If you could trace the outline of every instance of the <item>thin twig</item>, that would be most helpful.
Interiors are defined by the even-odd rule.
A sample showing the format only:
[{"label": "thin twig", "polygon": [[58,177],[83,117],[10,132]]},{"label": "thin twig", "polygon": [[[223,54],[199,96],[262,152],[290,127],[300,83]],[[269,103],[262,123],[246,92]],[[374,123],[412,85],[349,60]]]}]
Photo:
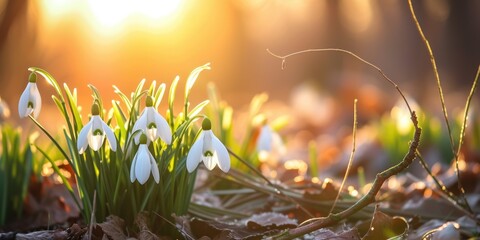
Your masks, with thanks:
[{"label": "thin twig", "polygon": [[352,138],[353,138],[352,143],[352,150],[349,159],[346,171],[343,179],[334,202],[329,213],[330,214],[332,214],[338,200],[341,192],[343,188],[349,173],[353,160],[356,149],[356,141],[357,123],[358,125],[357,118],[357,99],[355,99],[354,102],[354,118]]},{"label": "thin twig", "polygon": [[[470,106],[471,100],[476,89],[476,86],[479,78],[480,72],[480,64],[479,66],[476,75],[466,102],[464,115],[463,118],[462,126],[459,138],[459,143],[456,155],[458,157],[460,154],[461,147],[463,143],[463,140],[465,136],[465,130],[467,126],[468,113],[469,113]],[[458,160],[457,163],[458,165]]]},{"label": "thin twig", "polygon": [[345,53],[357,59],[363,63],[373,68],[379,72],[385,80],[389,82],[397,91],[402,98],[406,105],[409,111],[409,112],[411,116],[413,112],[406,98],[403,93],[395,82],[388,77],[379,67],[364,59],[352,52],[347,50],[336,48],[322,48],[320,49],[309,49],[296,52],[282,56],[279,55],[274,53],[268,49],[266,49],[267,52],[273,56],[282,60],[282,69],[286,68],[285,67],[286,62],[286,58],[297,55],[305,53],[322,52],[338,52]]},{"label": "thin twig", "polygon": [[445,193],[446,195],[457,203],[458,203],[456,198],[455,198],[454,194],[449,191],[448,190],[444,184],[433,174],[428,165],[425,161],[423,157],[419,151],[417,150],[416,154],[419,161],[419,162],[427,173],[433,180],[437,188]]},{"label": "thin twig", "polygon": [[[455,209],[459,210],[461,212],[466,216],[473,220],[478,224],[480,224],[480,222],[476,217],[475,215],[469,212],[458,203],[456,199],[453,198],[446,193],[441,189],[430,186],[432,184],[426,184],[426,187],[430,189],[434,192],[453,205]],[[413,180],[417,182],[423,182],[422,180],[412,175],[409,175],[409,177]]]},{"label": "thin twig", "polygon": [[[355,99],[354,102],[354,118],[352,138],[353,138],[352,145],[352,150],[349,159],[346,171],[342,181],[335,199],[330,209],[329,214],[329,215],[333,214],[333,212],[335,208],[343,188],[349,173],[353,161],[355,150],[356,152],[356,139],[357,123],[358,125],[357,118],[357,99]],[[301,223],[300,226],[305,225],[312,222],[321,219],[319,218],[311,218]]]},{"label": "thin twig", "polygon": [[428,40],[424,34],[420,24],[416,16],[411,0],[408,0],[410,12],[411,12],[412,18],[415,24],[420,36],[426,47],[430,58],[430,60],[435,77],[439,94],[440,99],[443,113],[445,122],[447,127],[448,134],[452,152],[454,154],[455,164],[455,169],[457,180],[458,187],[461,193],[461,198],[463,199],[465,207],[471,212],[473,212],[466,199],[465,195],[465,191],[462,185],[460,178],[460,172],[458,164],[459,159],[458,154],[455,150],[455,146],[452,133],[450,124],[449,122],[447,110],[445,102],[439,74],[437,69],[436,62],[433,52]]},{"label": "thin twig", "polygon": [[413,139],[410,145],[409,150],[401,162],[394,166],[377,174],[371,188],[366,195],[365,195],[354,204],[347,209],[339,213],[327,215],[327,217],[321,218],[307,225],[300,226],[296,228],[288,230],[280,235],[277,239],[293,239],[295,238],[324,227],[330,226],[354,214],[375,201],[375,197],[383,184],[388,178],[399,173],[407,168],[412,163],[415,158],[415,154],[420,140],[421,133],[421,129],[418,125],[418,121],[415,112],[413,112],[411,118],[413,124],[415,129]]},{"label": "thin twig", "polygon": [[346,53],[375,69],[382,75],[384,79],[394,86],[403,99],[410,113],[412,122],[415,128],[413,139],[410,145],[409,150],[401,162],[394,166],[382,172],[377,174],[372,186],[367,194],[365,195],[353,205],[341,212],[336,214],[331,214],[324,218],[317,219],[309,224],[300,226],[296,228],[288,230],[279,236],[280,239],[291,239],[330,225],[334,224],[341,220],[346,218],[361,210],[371,203],[375,201],[375,197],[378,192],[385,181],[390,177],[397,174],[407,168],[413,161],[419,144],[421,133],[421,129],[418,125],[418,122],[416,114],[411,108],[406,98],[403,93],[395,82],[386,76],[386,75],[380,68],[349,51],[343,49],[331,48],[327,48],[325,49],[311,49],[297,52],[283,56],[277,55],[266,49],[270,54],[282,60],[282,69],[285,65],[286,58],[303,53],[314,52],[324,52],[329,51]]}]

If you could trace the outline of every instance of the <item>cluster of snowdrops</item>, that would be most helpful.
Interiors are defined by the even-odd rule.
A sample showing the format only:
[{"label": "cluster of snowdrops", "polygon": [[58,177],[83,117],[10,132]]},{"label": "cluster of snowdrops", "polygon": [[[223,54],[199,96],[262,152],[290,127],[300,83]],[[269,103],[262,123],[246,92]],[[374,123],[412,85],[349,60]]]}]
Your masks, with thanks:
[{"label": "cluster of snowdrops", "polygon": [[[75,179],[75,186],[70,185],[69,181],[56,166],[57,159],[53,159],[39,146],[32,144],[50,162],[76,202],[86,222],[103,221],[110,215],[117,215],[131,224],[139,213],[144,212],[162,216],[159,220],[172,217],[172,214],[182,215],[187,212],[194,186],[198,165],[202,162],[208,170],[214,170],[216,166],[226,174],[231,168],[230,153],[220,139],[212,132],[212,123],[206,115],[200,113],[210,103],[207,99],[190,109],[189,94],[201,71],[211,68],[208,63],[193,70],[186,81],[183,102],[183,109],[177,112],[174,108],[175,96],[180,78],[177,76],[173,81],[168,92],[168,108],[164,117],[157,110],[166,91],[166,84],[157,85],[154,80],[147,89],[144,79],[139,83],[135,91],[128,96],[114,85],[114,90],[121,100],[112,100],[112,108],[108,111],[103,108],[103,101],[99,92],[93,85],[89,85],[93,98],[89,121],[85,124],[81,117],[81,108],[77,103],[77,89],[71,90],[66,83],[61,87],[51,74],[41,68],[29,68],[30,74],[27,86],[21,95],[18,106],[18,111],[21,118],[29,117],[48,138],[72,167]],[[65,121],[65,127],[59,137],[49,132],[37,119],[41,109],[42,101],[37,84],[37,73],[54,87],[56,94],[52,95],[53,100]],[[257,152],[270,151],[276,134],[266,123],[257,139]],[[195,123],[198,119],[203,121],[199,129]],[[147,180],[153,175],[154,183]],[[112,127],[115,121],[116,127]]]}]

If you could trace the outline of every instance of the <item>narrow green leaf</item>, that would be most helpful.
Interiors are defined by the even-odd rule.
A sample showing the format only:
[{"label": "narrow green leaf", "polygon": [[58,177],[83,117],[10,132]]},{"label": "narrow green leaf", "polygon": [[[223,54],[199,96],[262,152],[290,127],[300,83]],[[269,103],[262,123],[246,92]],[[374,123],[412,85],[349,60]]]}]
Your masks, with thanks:
[{"label": "narrow green leaf", "polygon": [[[74,133],[78,133],[82,126],[83,126],[81,116],[80,116],[77,104],[76,89],[74,89],[73,95],[69,88],[67,84],[64,84],[64,89],[67,96],[67,98],[74,123],[73,128],[74,126]],[[76,139],[76,134],[75,137]]]},{"label": "narrow green leaf", "polygon": [[139,96],[141,93],[143,89],[144,84],[146,80],[147,79],[142,79],[139,84],[138,84],[136,89],[134,93],[135,96]]},{"label": "narrow green leaf", "polygon": [[154,97],[155,101],[155,103],[154,105],[157,110],[160,104],[164,94],[166,87],[167,86],[163,83],[161,84],[160,84],[156,92]]},{"label": "narrow green leaf", "polygon": [[121,91],[117,88],[119,87],[113,86],[114,90],[115,93],[120,96],[120,97],[124,102],[128,110],[129,109],[130,109],[132,105],[132,103],[131,103],[129,98]]},{"label": "narrow green leaf", "polygon": [[185,90],[185,100],[187,103],[191,88],[192,88],[200,73],[204,70],[211,70],[210,63],[208,63],[204,65],[196,68],[191,72],[187,80]]},{"label": "narrow green leaf", "polygon": [[204,100],[204,101],[200,103],[193,109],[192,109],[188,115],[188,118],[190,118],[194,117],[203,110],[204,107],[208,104],[209,104],[210,101],[208,100]]},{"label": "narrow green leaf", "polygon": [[170,116],[171,125],[173,125],[174,121],[173,110],[173,104],[174,104],[176,88],[178,84],[179,78],[179,76],[176,76],[171,85],[169,91],[169,96],[168,100]]}]

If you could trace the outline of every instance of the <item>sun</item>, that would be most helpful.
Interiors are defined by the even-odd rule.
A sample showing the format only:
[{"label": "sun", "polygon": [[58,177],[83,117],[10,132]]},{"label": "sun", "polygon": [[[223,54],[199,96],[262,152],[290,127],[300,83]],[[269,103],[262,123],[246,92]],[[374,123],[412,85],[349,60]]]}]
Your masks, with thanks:
[{"label": "sun", "polygon": [[135,21],[148,22],[148,24],[163,25],[171,23],[175,16],[179,13],[184,0],[95,0],[79,1],[57,0],[47,0],[39,2],[45,13],[48,21],[57,21],[66,15],[79,14],[96,26],[102,28],[120,28],[129,21]]}]

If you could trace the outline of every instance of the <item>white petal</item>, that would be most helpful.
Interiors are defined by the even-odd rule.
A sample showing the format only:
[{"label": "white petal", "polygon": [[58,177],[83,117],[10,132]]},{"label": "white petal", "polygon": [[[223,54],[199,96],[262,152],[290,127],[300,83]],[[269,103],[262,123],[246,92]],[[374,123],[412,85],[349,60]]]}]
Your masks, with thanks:
[{"label": "white petal", "polygon": [[211,171],[212,170],[214,169],[217,164],[218,160],[216,155],[212,155],[214,156],[203,156],[203,162],[207,169]]},{"label": "white petal", "polygon": [[148,143],[155,141],[158,137],[157,136],[157,129],[155,128],[147,128],[146,133]]},{"label": "white petal", "polygon": [[212,153],[214,152],[213,146],[212,144],[213,132],[210,130],[205,130],[201,133],[203,133],[203,141],[202,152],[204,156],[206,152],[209,151]]},{"label": "white petal", "polygon": [[187,156],[186,165],[188,172],[192,172],[195,170],[202,159],[203,135],[205,134],[202,132],[196,141],[191,147]]},{"label": "white petal", "polygon": [[117,144],[115,136],[113,132],[106,123],[102,120],[101,123],[102,123],[103,131],[105,132],[107,139],[108,142],[112,151],[116,151]]},{"label": "white petal", "polygon": [[132,183],[136,180],[135,172],[135,168],[138,156],[138,154],[136,154],[133,159],[131,166],[130,173],[130,179]]},{"label": "white petal", "polygon": [[34,117],[37,118],[40,112],[42,103],[40,94],[38,90],[37,86],[35,83],[31,83],[32,85],[31,89],[30,90],[31,97],[34,103],[34,110],[33,108],[34,113]]},{"label": "white petal", "polygon": [[88,144],[88,140],[87,137],[89,132],[91,128],[92,121],[89,121],[81,130],[78,136],[77,143],[77,149],[79,150],[79,154],[83,154],[83,153],[86,149]]},{"label": "white petal", "polygon": [[19,116],[22,118],[27,117],[32,111],[32,109],[27,107],[29,106],[28,105],[30,94],[31,83],[28,83],[24,91],[23,91],[19,100],[18,108]]},{"label": "white petal", "polygon": [[136,155],[138,155],[137,157],[137,161],[135,167],[135,173],[136,177],[139,182],[139,183],[143,185],[148,179],[150,175],[151,169],[151,163],[149,157],[149,152],[146,144],[141,144]]},{"label": "white petal", "polygon": [[104,138],[105,138],[105,134],[99,135],[93,135],[93,128],[92,131],[89,132],[89,136],[87,137],[88,141],[88,143],[91,149],[95,151],[98,151],[103,144]]},{"label": "white petal", "polygon": [[[103,144],[103,143],[105,136],[105,131],[103,131],[102,124],[103,121],[101,119],[98,115],[94,115],[91,120],[92,126],[90,131],[89,132],[87,137],[89,145],[94,151],[98,151]],[[102,131],[102,135],[94,135],[95,130],[100,130]]]},{"label": "white petal", "polygon": [[[145,109],[135,123],[133,129],[132,128],[132,133],[133,133],[140,129],[145,133],[146,129],[147,119],[146,112]],[[134,138],[135,144],[139,144],[139,140],[141,135],[141,133],[137,133]]]},{"label": "white petal", "polygon": [[208,170],[213,170],[217,163],[217,160],[214,154],[215,153],[215,149],[213,147],[212,140],[214,136],[212,131],[210,130],[205,130],[203,131],[204,135],[203,140],[202,155],[202,159],[204,164]]},{"label": "white petal", "polygon": [[147,134],[147,137],[151,140],[149,141],[154,141],[158,138],[156,129],[157,127],[156,125],[155,128],[150,128],[151,123],[155,124],[155,116],[156,110],[152,107],[145,107],[146,117],[147,118],[145,127],[147,132],[149,132],[149,134]]},{"label": "white petal", "polygon": [[213,147],[215,150],[216,157],[217,163],[219,167],[222,171],[226,173],[229,171],[230,167],[230,157],[228,151],[221,141],[215,136],[213,136],[212,141]]},{"label": "white petal", "polygon": [[149,151],[149,156],[151,164],[152,170],[152,174],[156,183],[158,184],[160,179],[159,173],[158,166],[154,158]]},{"label": "white petal", "polygon": [[170,127],[170,126],[164,118],[157,112],[156,111],[154,115],[155,119],[155,123],[157,127],[157,136],[159,136],[165,143],[170,144],[171,144],[172,137],[172,133]]},{"label": "white petal", "polygon": [[257,151],[259,152],[264,151],[268,151],[268,152],[272,150],[272,129],[267,125],[265,125],[261,130],[257,140]]}]

